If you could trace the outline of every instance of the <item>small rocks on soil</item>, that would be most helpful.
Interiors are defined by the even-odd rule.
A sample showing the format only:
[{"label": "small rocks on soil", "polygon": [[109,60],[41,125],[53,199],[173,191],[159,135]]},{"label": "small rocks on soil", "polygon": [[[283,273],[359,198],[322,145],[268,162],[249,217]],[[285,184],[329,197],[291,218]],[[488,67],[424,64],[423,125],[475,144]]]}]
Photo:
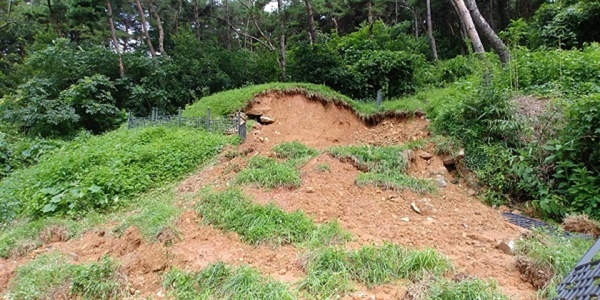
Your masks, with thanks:
[{"label": "small rocks on soil", "polygon": [[408,222],[411,220],[407,217],[404,217],[400,219],[400,220],[404,222]]},{"label": "small rocks on soil", "polygon": [[447,186],[447,183],[445,179],[440,175],[438,175],[435,180],[436,180],[437,185],[442,188]]},{"label": "small rocks on soil", "polygon": [[499,243],[496,247],[498,249],[502,251],[506,254],[510,255],[514,255],[514,241],[510,240],[512,241],[504,242],[504,241]]},{"label": "small rocks on soil", "polygon": [[275,122],[275,119],[269,116],[263,115],[260,118],[260,122],[263,124],[271,124]]},{"label": "small rocks on soil", "polygon": [[430,153],[425,151],[421,151],[419,154],[419,158],[420,157],[425,160],[428,160],[432,158],[434,156]]},{"label": "small rocks on soil", "polygon": [[422,214],[420,210],[414,202],[411,203],[411,208],[416,212],[419,214]]}]

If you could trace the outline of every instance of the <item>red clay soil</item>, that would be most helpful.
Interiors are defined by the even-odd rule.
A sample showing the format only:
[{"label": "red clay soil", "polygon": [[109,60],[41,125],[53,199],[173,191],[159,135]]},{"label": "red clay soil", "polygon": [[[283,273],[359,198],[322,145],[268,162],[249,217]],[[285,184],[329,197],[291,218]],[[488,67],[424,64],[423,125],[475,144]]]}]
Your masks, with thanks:
[{"label": "red clay soil", "polygon": [[[427,178],[443,175],[449,183],[436,194],[421,195],[408,191],[398,192],[369,187],[358,187],[353,183],[359,172],[350,164],[341,162],[324,153],[306,163],[302,170],[302,186],[296,190],[267,190],[251,187],[242,188],[258,203],[274,202],[286,211],[302,210],[319,222],[336,220],[356,238],[347,246],[351,248],[388,241],[410,248],[433,248],[449,257],[459,271],[475,277],[495,279],[504,293],[514,299],[529,299],[536,291],[532,285],[521,280],[514,256],[507,255],[495,247],[498,242],[517,239],[523,230],[504,221],[499,210],[488,207],[469,194],[463,184],[451,184],[452,175],[448,173],[439,157],[434,157],[428,162],[417,156],[409,171],[412,176]],[[51,242],[21,258],[5,260],[0,259],[0,291],[4,290],[17,267],[40,254],[57,250],[70,255],[75,263],[94,261],[106,255],[118,258],[132,294],[142,297],[162,297],[165,293],[162,287],[162,275],[171,266],[196,271],[219,261],[234,265],[248,264],[277,279],[291,284],[306,276],[298,262],[304,250],[291,246],[275,248],[268,246],[251,246],[242,242],[235,234],[226,233],[201,224],[201,220],[191,211],[186,211],[175,224],[180,237],[169,246],[145,241],[136,229],[130,228],[120,238],[110,234],[110,225],[86,233],[82,236],[65,242]],[[275,118],[275,123],[258,127],[249,133],[247,140],[236,149],[228,150],[239,154],[230,160],[223,154],[215,163],[185,180],[178,188],[179,193],[195,192],[207,184],[220,189],[225,188],[253,155],[272,155],[271,148],[278,143],[297,140],[313,148],[324,149],[336,145],[361,144],[367,143],[379,145],[396,144],[428,136],[427,119],[388,119],[375,126],[367,126],[351,112],[338,106],[308,100],[302,96],[286,97],[272,95],[259,98],[253,108],[269,108],[268,116]],[[409,283],[402,287],[390,285],[368,289],[360,287],[343,299],[402,299]],[[416,213],[410,206],[414,202],[423,214]],[[322,171],[317,165],[329,165],[329,171]]]}]

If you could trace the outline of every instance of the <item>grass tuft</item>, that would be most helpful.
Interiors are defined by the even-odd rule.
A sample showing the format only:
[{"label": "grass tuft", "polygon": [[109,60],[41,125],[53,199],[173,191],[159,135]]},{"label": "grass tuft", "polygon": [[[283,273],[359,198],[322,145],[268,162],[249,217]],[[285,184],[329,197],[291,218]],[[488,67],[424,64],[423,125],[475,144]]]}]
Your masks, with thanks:
[{"label": "grass tuft", "polygon": [[385,189],[400,191],[406,189],[422,194],[435,192],[437,189],[434,183],[428,179],[421,179],[403,174],[391,174],[369,173],[360,173],[354,182],[359,186],[371,185]]},{"label": "grass tuft", "polygon": [[273,204],[263,205],[255,204],[245,197],[240,190],[230,189],[223,192],[217,193],[205,190],[202,195],[202,200],[196,207],[197,213],[202,216],[203,221],[223,230],[236,232],[245,241],[252,244],[268,243],[278,245],[296,243],[306,243],[310,246],[321,244],[333,244],[349,240],[349,234],[343,231],[336,222],[322,225],[317,225],[303,213],[299,211],[288,213],[282,210]]},{"label": "grass tuft", "polygon": [[273,147],[273,151],[279,158],[288,159],[297,159],[310,158],[314,157],[320,153],[317,150],[310,148],[303,144],[297,141],[289,142],[279,144]]},{"label": "grass tuft", "polygon": [[247,266],[235,268],[227,267],[224,263],[220,262],[212,265],[197,273],[190,273],[177,269],[172,269],[165,275],[164,284],[174,298],[183,300],[190,299],[229,299],[233,300],[242,299],[263,299],[265,300],[294,299],[291,293],[284,284],[263,276],[256,270]]},{"label": "grass tuft", "polygon": [[70,292],[75,295],[79,295],[84,299],[117,299],[121,294],[123,286],[119,276],[119,264],[105,255],[99,262],[75,267],[75,271],[72,280]]},{"label": "grass tuft", "polygon": [[[65,218],[51,217],[32,220],[22,219],[9,224],[0,225],[0,257],[4,258],[21,256],[41,246],[44,242],[59,241],[65,241],[80,234],[91,227],[104,221],[106,217],[93,213],[84,218],[77,221]],[[59,233],[54,229],[59,229]]]},{"label": "grass tuft", "polygon": [[438,280],[429,287],[427,300],[470,300],[474,299],[483,300],[508,300],[508,298],[501,293],[493,281],[485,281],[478,279],[469,278],[458,282],[445,280]]},{"label": "grass tuft", "polygon": [[352,163],[358,169],[364,172],[358,175],[355,181],[358,186],[371,185],[385,189],[400,190],[409,189],[418,193],[430,193],[437,190],[435,184],[429,180],[415,178],[405,174],[409,165],[410,156],[407,152],[425,147],[425,140],[419,140],[402,145],[383,147],[376,147],[367,145],[359,146],[334,147],[329,150],[330,154],[339,160]]},{"label": "grass tuft", "polygon": [[382,173],[404,173],[408,168],[409,161],[406,155],[402,153],[407,150],[414,150],[422,148],[426,145],[424,140],[419,140],[407,144],[396,146],[379,147],[367,145],[359,146],[354,146],[334,147],[329,149],[329,153],[334,157],[340,160],[353,163],[358,169],[365,172]]},{"label": "grass tuft", "polygon": [[322,298],[327,298],[333,295],[348,292],[351,288],[350,279],[369,286],[380,285],[404,278],[409,278],[413,279],[420,278],[425,274],[431,274],[440,275],[452,268],[450,261],[432,250],[416,251],[407,250],[392,244],[385,244],[379,247],[371,246],[365,246],[357,250],[347,251],[330,247],[321,249],[310,253],[305,267],[308,275],[300,284],[300,289]]},{"label": "grass tuft", "polygon": [[41,255],[17,269],[15,277],[10,281],[7,299],[62,299],[78,296],[84,299],[115,299],[120,296],[124,286],[118,274],[118,263],[105,256],[100,262],[81,265],[70,264],[70,259],[64,254],[55,252],[48,254]]},{"label": "grass tuft", "polygon": [[53,299],[55,295],[66,295],[69,291],[69,280],[74,272],[74,267],[69,262],[68,256],[56,252],[38,256],[33,260],[22,266],[17,269],[15,277],[10,281],[7,299]]},{"label": "grass tuft", "polygon": [[114,230],[118,234],[122,234],[128,228],[132,226],[136,227],[145,239],[152,242],[157,242],[159,234],[166,230],[176,231],[175,227],[172,223],[181,215],[181,208],[175,202],[176,196],[173,186],[167,184],[167,186],[153,190],[141,196],[137,201],[137,205],[140,209],[134,213],[128,214]]},{"label": "grass tuft", "polygon": [[288,162],[284,163],[279,162],[275,159],[266,157],[256,156],[250,159],[248,166],[237,175],[236,183],[243,184],[254,184],[261,187],[270,188],[284,187],[289,189],[298,188],[301,184],[301,180],[300,173],[293,164]]}]

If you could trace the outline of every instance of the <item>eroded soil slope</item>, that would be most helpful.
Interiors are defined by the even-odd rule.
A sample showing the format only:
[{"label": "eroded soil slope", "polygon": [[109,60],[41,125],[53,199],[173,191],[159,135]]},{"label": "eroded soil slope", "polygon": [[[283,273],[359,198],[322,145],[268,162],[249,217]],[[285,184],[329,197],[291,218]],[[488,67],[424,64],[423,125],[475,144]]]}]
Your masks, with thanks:
[{"label": "eroded soil slope", "polygon": [[[528,299],[536,290],[528,283],[521,281],[514,257],[496,248],[498,242],[516,239],[522,233],[521,229],[502,220],[501,211],[482,204],[462,181],[452,185],[453,174],[448,173],[439,156],[426,160],[416,155],[409,169],[409,175],[424,178],[444,177],[448,184],[437,193],[422,195],[408,191],[398,192],[370,187],[357,187],[354,181],[359,172],[353,165],[339,161],[324,152],[302,167],[302,186],[294,190],[283,189],[267,190],[244,185],[243,190],[259,203],[273,202],[287,211],[302,210],[320,223],[335,219],[356,238],[347,246],[351,248],[388,241],[410,248],[433,248],[451,258],[458,271],[472,276],[495,279],[504,293],[514,299]],[[249,264],[262,272],[291,285],[306,275],[298,263],[305,250],[292,246],[274,248],[268,245],[252,246],[245,244],[234,234],[223,232],[202,224],[202,220],[193,213],[188,201],[183,208],[184,212],[175,225],[180,234],[169,245],[146,242],[135,228],[130,228],[120,238],[111,233],[114,224],[106,224],[75,239],[50,243],[23,256],[0,261],[0,291],[5,290],[17,267],[40,254],[57,250],[69,254],[75,263],[94,261],[107,254],[119,259],[133,298],[153,297],[162,298],[166,293],[162,287],[162,275],[171,265],[190,270],[198,270],[219,261],[234,265]],[[280,142],[298,141],[317,149],[324,150],[332,146],[358,144],[389,145],[427,138],[427,119],[419,117],[408,119],[388,119],[373,126],[368,126],[350,111],[338,106],[309,100],[302,96],[287,96],[271,95],[259,98],[248,110],[260,110],[275,120],[273,124],[256,126],[248,134],[247,140],[238,147],[224,152],[215,163],[182,182],[178,188],[180,194],[194,193],[206,186],[222,189],[232,185],[234,176],[245,167],[249,158],[255,155],[272,156],[272,147]],[[397,299],[403,297],[406,287],[383,286],[372,289],[361,288],[345,298],[369,299]],[[411,208],[412,202],[421,210],[421,215]],[[235,158],[224,153],[236,153]],[[328,165],[326,170],[318,166]]]}]

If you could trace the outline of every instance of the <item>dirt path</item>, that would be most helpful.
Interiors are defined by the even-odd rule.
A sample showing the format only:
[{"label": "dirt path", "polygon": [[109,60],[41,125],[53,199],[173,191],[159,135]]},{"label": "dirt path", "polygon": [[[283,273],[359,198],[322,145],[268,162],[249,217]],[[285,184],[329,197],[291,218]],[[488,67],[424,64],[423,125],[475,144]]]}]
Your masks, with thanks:
[{"label": "dirt path", "polygon": [[[522,233],[521,229],[503,220],[499,210],[488,207],[469,195],[464,183],[450,184],[452,174],[448,174],[439,157],[433,157],[429,163],[417,156],[409,171],[410,175],[426,178],[442,174],[449,184],[437,194],[421,195],[406,191],[402,192],[386,191],[371,187],[358,187],[353,183],[358,171],[350,164],[340,162],[326,154],[321,154],[302,167],[302,186],[296,190],[265,190],[244,186],[244,191],[260,203],[274,202],[286,211],[302,210],[319,222],[336,219],[356,237],[348,247],[382,243],[387,240],[409,248],[433,248],[451,258],[458,271],[482,278],[494,278],[504,293],[514,299],[527,299],[536,292],[531,285],[520,280],[514,257],[494,248],[498,242],[515,239]],[[70,255],[75,263],[80,263],[97,260],[105,254],[119,259],[134,297],[160,297],[165,293],[162,287],[162,274],[172,265],[188,270],[198,270],[219,261],[234,265],[249,264],[281,281],[292,284],[305,276],[297,261],[304,250],[291,246],[275,248],[268,246],[251,246],[244,243],[234,234],[225,233],[203,225],[193,212],[187,210],[176,223],[180,238],[170,246],[144,241],[137,230],[130,228],[119,238],[111,235],[109,227],[88,232],[79,238],[45,245],[24,257],[0,261],[0,290],[4,290],[16,267],[42,253],[58,250]],[[400,120],[388,120],[370,128],[351,112],[334,105],[311,101],[301,96],[280,98],[276,95],[263,97],[252,107],[268,110],[268,115],[275,118],[275,123],[258,127],[250,132],[247,140],[233,151],[244,154],[229,160],[222,154],[218,163],[184,180],[178,188],[179,193],[197,192],[202,186],[211,185],[223,190],[252,155],[270,155],[272,146],[282,142],[299,141],[313,148],[324,149],[336,145],[362,144],[389,145],[428,137],[427,120],[420,118]],[[405,293],[402,287],[384,286],[369,290],[361,288],[343,299],[362,299],[373,296],[379,299],[397,299]],[[410,208],[413,201],[424,213],[419,215]],[[316,165],[327,165],[329,170],[323,171]]]}]

